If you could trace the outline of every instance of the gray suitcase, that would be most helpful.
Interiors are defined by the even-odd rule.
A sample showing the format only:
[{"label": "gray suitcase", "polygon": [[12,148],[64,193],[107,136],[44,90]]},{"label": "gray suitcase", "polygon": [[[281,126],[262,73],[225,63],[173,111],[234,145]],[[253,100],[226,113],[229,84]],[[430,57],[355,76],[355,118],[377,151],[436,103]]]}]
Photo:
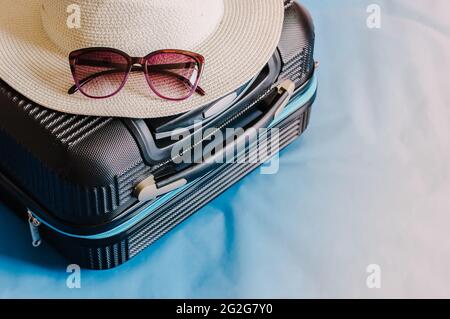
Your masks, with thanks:
[{"label": "gray suitcase", "polygon": [[[317,88],[313,56],[314,42],[314,31],[311,19],[305,8],[286,0],[286,19],[281,41],[272,59],[255,79],[236,92],[237,98],[223,111],[205,118],[210,106],[176,117],[154,120],[107,118],[70,115],[53,111],[29,101],[0,80],[0,184],[4,200],[14,205],[15,211],[29,221],[33,245],[39,246],[42,238],[53,245],[72,262],[91,269],[108,269],[126,262],[190,216],[298,137],[307,127]],[[248,140],[244,149],[233,153],[234,163],[200,163],[187,166],[175,163],[171,150],[178,145],[167,142],[167,132],[180,125],[188,127],[198,118],[203,119],[204,129],[214,127],[224,130],[231,127],[245,128],[244,136],[238,138]],[[272,146],[272,134],[258,134],[255,139],[245,139],[245,134],[259,128],[277,128],[277,147]],[[295,84],[295,92],[286,92],[283,82],[286,78]],[[224,145],[224,151],[233,148],[237,140]],[[262,144],[266,152],[261,157],[260,152]],[[218,158],[226,153],[213,155]],[[236,161],[245,157],[247,161]],[[192,134],[199,131],[194,128]]]}]

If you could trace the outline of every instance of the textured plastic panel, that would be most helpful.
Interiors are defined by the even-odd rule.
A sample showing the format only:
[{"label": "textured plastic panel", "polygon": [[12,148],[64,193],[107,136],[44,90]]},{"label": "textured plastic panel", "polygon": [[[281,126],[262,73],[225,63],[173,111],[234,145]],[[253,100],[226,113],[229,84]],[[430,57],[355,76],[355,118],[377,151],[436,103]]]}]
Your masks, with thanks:
[{"label": "textured plastic panel", "polygon": [[149,168],[144,165],[139,149],[130,133],[119,119],[76,116],[51,111],[36,105],[22,97],[4,83],[0,81],[0,168],[21,187],[34,195],[36,200],[44,204],[54,216],[62,220],[78,224],[98,223],[109,220],[119,213],[123,207],[132,202],[132,189],[136,182],[148,174]]},{"label": "textured plastic panel", "polygon": [[285,1],[291,3],[286,10],[283,31],[279,45],[279,49],[284,65],[282,71],[281,77],[291,79],[299,86],[306,82],[310,78],[315,66],[314,57],[314,47],[315,35],[312,20],[307,11],[293,1]]}]

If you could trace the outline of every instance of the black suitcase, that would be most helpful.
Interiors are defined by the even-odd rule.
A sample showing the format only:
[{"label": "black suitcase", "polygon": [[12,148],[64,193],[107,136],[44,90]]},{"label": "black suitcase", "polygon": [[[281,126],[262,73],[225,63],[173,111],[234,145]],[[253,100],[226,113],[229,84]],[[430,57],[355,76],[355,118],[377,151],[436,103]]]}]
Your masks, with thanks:
[{"label": "black suitcase", "polygon": [[[285,24],[279,47],[273,58],[254,80],[235,92],[231,103],[229,97],[213,104],[180,116],[151,120],[92,117],[59,113],[38,105],[24,98],[0,80],[0,185],[4,200],[14,205],[16,213],[28,218],[33,245],[38,246],[42,238],[53,245],[72,262],[91,269],[108,269],[122,264],[147,247],[298,137],[307,127],[317,88],[313,55],[314,43],[314,31],[311,18],[304,7],[287,0]],[[235,151],[236,140],[230,140],[219,154],[213,154],[215,159],[223,157],[227,150],[233,149],[234,163],[219,163],[207,161],[191,165],[178,164],[173,156],[174,148],[186,145],[193,135],[213,127],[222,130],[232,127],[244,127],[246,132],[237,139],[246,142],[244,151]],[[264,134],[258,133],[256,139],[247,134],[259,128],[278,128],[276,148],[270,143],[275,137],[270,133]],[[179,126],[189,133],[186,138],[175,143],[168,136]],[[208,139],[204,138],[199,142],[203,146],[208,144]],[[288,91],[291,83],[295,83],[295,91]],[[259,154],[262,146],[265,150],[264,155]],[[199,120],[203,127],[197,128]],[[189,144],[191,150],[197,145]]]}]

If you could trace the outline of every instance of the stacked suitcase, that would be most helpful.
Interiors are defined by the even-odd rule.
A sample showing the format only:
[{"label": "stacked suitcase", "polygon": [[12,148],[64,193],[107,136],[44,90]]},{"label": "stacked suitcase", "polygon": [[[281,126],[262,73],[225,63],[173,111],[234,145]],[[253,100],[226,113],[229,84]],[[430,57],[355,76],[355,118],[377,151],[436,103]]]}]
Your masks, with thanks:
[{"label": "stacked suitcase", "polygon": [[[242,96],[234,101],[234,106],[206,119],[207,107],[202,113],[197,110],[179,117],[151,120],[108,118],[69,115],[49,110],[24,98],[5,83],[0,80],[0,184],[3,199],[12,205],[18,214],[28,219],[33,245],[38,246],[43,241],[52,244],[72,262],[91,269],[109,269],[128,261],[274,155],[301,135],[307,128],[317,89],[317,82],[313,57],[314,31],[311,18],[304,8],[292,1],[286,1],[285,25],[279,46],[272,59],[254,82],[247,85]],[[181,166],[163,152],[174,147],[164,136],[175,125],[189,125],[191,119],[205,117],[206,127],[219,125],[218,128],[242,127],[248,130],[261,125],[265,128],[277,129],[277,146],[271,146],[272,133],[262,134],[247,143],[244,150],[234,152],[234,163]],[[278,101],[282,108],[274,109],[272,105],[277,99],[270,95],[283,91],[287,79],[295,83],[295,91],[289,93],[289,101]],[[147,189],[151,186],[155,194],[149,197]],[[176,179],[172,176],[183,176],[184,171],[189,178]],[[261,146],[267,151],[261,155]]]}]

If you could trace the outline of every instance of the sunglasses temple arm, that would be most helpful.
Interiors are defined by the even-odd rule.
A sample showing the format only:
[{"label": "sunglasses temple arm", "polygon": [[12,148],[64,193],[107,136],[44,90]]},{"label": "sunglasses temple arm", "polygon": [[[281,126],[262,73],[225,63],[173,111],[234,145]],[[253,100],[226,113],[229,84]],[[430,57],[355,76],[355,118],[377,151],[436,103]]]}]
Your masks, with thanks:
[{"label": "sunglasses temple arm", "polygon": [[[100,72],[91,75],[83,79],[79,83],[79,88],[76,84],[71,87],[68,91],[68,94],[71,95],[75,94],[79,89],[93,80],[99,77],[113,74],[123,72],[122,70],[108,70]],[[164,70],[157,68],[155,71],[158,73],[166,74],[167,75],[176,77],[187,85],[191,87],[193,86],[188,79],[184,77],[169,71]],[[199,95],[203,96],[207,93],[199,86],[197,86],[196,91]],[[130,72],[143,72],[142,67],[133,66]]]}]

